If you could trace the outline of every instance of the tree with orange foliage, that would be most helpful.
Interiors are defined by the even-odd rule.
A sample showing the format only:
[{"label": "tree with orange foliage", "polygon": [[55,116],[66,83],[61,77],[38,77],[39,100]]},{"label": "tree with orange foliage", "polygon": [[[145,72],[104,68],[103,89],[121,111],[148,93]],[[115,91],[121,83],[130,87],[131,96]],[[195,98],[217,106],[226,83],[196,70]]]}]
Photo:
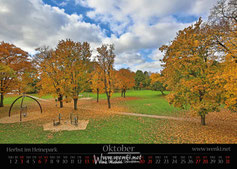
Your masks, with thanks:
[{"label": "tree with orange foliage", "polygon": [[160,91],[162,95],[165,95],[164,92],[166,89],[166,85],[163,83],[164,81],[163,75],[162,77],[161,74],[157,73],[152,73],[150,77],[151,79],[151,86],[152,90],[159,91]]},{"label": "tree with orange foliage", "polygon": [[[226,51],[225,62],[223,63],[224,67],[221,77],[225,80],[224,87],[225,91],[226,89],[225,96],[225,103],[231,110],[236,111],[237,111],[237,68],[237,49],[236,51],[237,45],[237,29],[235,30],[229,34],[229,38],[228,39],[225,43],[225,46],[230,50]],[[236,22],[235,28],[237,28],[237,24]]]},{"label": "tree with orange foliage", "polygon": [[66,91],[66,87],[67,85],[64,76],[65,69],[62,65],[63,61],[63,58],[61,58],[57,55],[56,54],[54,50],[48,48],[48,47],[45,47],[36,49],[39,53],[35,55],[35,61],[37,64],[38,68],[38,72],[40,79],[40,80],[37,85],[41,88],[40,93],[41,95],[50,93],[51,94],[56,97],[60,104],[60,108],[64,107],[63,106],[63,96],[65,95]]},{"label": "tree with orange foliage", "polygon": [[89,74],[88,70],[90,65],[90,62],[91,52],[89,43],[85,42],[81,43],[79,42],[75,42],[69,39],[65,41],[63,40],[62,39],[59,43],[55,52],[58,57],[62,59],[61,65],[63,66],[64,72],[64,76],[65,82],[67,86],[67,95],[73,99],[74,103],[74,110],[77,110],[78,95],[85,90],[86,87],[89,83]]},{"label": "tree with orange foliage", "polygon": [[97,95],[97,104],[99,101],[99,94],[103,93],[104,91],[104,84],[103,80],[102,71],[100,67],[97,62],[94,62],[94,69],[91,74],[91,82],[90,80],[91,84],[92,92],[96,93]]},{"label": "tree with orange foliage", "polygon": [[130,71],[129,69],[125,69],[123,68],[116,72],[117,85],[121,90],[121,96],[125,98],[126,91],[131,88],[135,86],[135,73]]},{"label": "tree with orange foliage", "polygon": [[114,45],[103,45],[99,48],[97,48],[98,56],[97,54],[98,63],[101,69],[103,81],[104,83],[104,89],[107,97],[108,107],[109,108],[111,108],[111,105],[110,100],[113,93],[114,85],[114,69],[113,67],[115,55],[114,52]]},{"label": "tree with orange foliage", "polygon": [[9,92],[15,89],[16,89],[17,85],[18,82],[23,79],[25,72],[30,72],[31,67],[32,68],[28,53],[19,48],[12,44],[1,42],[0,45],[0,83],[1,81],[0,88],[0,93],[1,97],[0,106],[1,107],[5,106],[3,105],[4,95]]},{"label": "tree with orange foliage", "polygon": [[222,58],[221,67],[219,72],[216,76],[216,83],[222,84],[223,90],[223,98],[224,96],[223,102],[228,108],[234,111],[237,111],[237,84],[236,86],[237,78],[237,49],[236,51],[237,45],[237,0],[219,0],[216,4],[211,11],[211,15],[209,17],[209,23],[212,28],[212,33],[215,38],[215,44],[216,50],[221,53],[225,53],[220,57]]},{"label": "tree with orange foliage", "polygon": [[173,91],[168,95],[169,102],[175,106],[183,108],[189,105],[193,111],[198,113],[201,118],[201,124],[205,126],[205,117],[207,113],[213,111],[217,110],[220,105],[221,99],[221,92],[219,84],[215,83],[215,75],[219,68],[219,64],[216,60],[215,52],[212,45],[213,43],[213,38],[211,33],[211,29],[206,25],[201,26],[202,21],[200,18],[199,21],[195,23],[195,25],[190,26],[179,32],[176,37],[169,46],[163,46],[159,49],[166,52],[163,61],[165,63],[163,73],[166,80],[165,84]]},{"label": "tree with orange foliage", "polygon": [[14,74],[13,68],[12,70],[9,66],[8,66],[1,64],[0,65],[0,95],[1,93],[0,102],[0,107],[3,107],[4,106],[3,102],[4,98],[4,95],[6,92],[11,90],[11,89],[10,85],[12,85],[7,83],[11,83],[9,82],[11,81],[6,79],[11,79],[15,77]]}]

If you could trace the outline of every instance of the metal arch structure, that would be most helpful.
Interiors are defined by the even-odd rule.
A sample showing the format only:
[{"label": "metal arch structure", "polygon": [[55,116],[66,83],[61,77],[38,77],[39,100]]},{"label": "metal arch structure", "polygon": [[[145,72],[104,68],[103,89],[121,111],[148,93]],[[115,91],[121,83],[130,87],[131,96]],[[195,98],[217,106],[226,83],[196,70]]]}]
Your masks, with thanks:
[{"label": "metal arch structure", "polygon": [[36,101],[40,108],[41,114],[42,112],[42,108],[39,102],[34,98],[30,96],[26,95],[23,94],[23,95],[14,100],[14,101],[11,105],[9,111],[9,118],[11,114],[11,110],[13,106],[18,99],[22,98],[21,107],[22,109],[22,105],[23,103],[24,97],[28,97],[34,100],[35,101]]}]

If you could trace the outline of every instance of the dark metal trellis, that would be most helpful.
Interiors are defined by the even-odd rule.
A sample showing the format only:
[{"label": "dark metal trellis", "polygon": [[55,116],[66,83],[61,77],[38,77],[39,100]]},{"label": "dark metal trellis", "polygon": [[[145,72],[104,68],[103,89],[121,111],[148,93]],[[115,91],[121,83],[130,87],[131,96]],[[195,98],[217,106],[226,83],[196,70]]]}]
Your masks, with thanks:
[{"label": "dark metal trellis", "polygon": [[22,98],[21,105],[20,118],[20,122],[22,119],[22,114],[21,116],[23,107],[23,102],[25,97],[28,97],[32,99],[37,102],[40,108],[41,114],[42,112],[42,108],[39,102],[34,98],[30,96],[23,94],[23,95],[14,100],[14,101],[11,105],[9,111],[9,118],[11,114],[11,110],[13,106],[18,99]]}]

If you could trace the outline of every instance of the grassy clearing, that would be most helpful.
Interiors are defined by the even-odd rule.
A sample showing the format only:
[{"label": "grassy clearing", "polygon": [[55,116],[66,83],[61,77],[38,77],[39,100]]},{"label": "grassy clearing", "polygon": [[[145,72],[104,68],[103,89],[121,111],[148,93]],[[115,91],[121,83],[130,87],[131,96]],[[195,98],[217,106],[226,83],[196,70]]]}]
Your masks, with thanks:
[{"label": "grassy clearing", "polygon": [[[165,96],[162,96],[160,92],[156,91],[147,90],[144,90],[140,91],[128,91],[127,97],[128,96],[134,96],[141,97],[137,100],[133,100],[127,101],[122,103],[123,106],[127,106],[126,107],[130,112],[137,113],[145,114],[158,115],[172,116],[176,116],[180,109],[176,108],[171,105],[166,101]],[[168,94],[168,92],[165,92],[165,94]]]},{"label": "grassy clearing", "polygon": [[[22,95],[7,95],[5,96],[4,97],[4,105],[11,105],[14,101],[16,99]],[[41,98],[46,99],[51,99],[53,98],[52,95],[44,95],[46,96],[42,96]],[[26,97],[24,101],[29,102],[33,101],[32,100],[32,99]],[[28,94],[31,96],[40,97],[38,94]],[[21,102],[21,100],[20,98],[17,102],[17,103]]]},{"label": "grassy clearing", "polygon": [[[46,122],[44,121],[37,123],[37,121],[31,121],[22,123],[6,124],[0,124],[0,143],[132,143],[213,143],[236,143],[236,114],[222,111],[217,113],[209,113],[207,117],[207,126],[203,127],[200,123],[149,118],[145,117],[126,116],[120,115],[108,115],[102,114],[95,118],[91,118],[97,112],[88,112],[92,114],[84,114],[79,110],[82,119],[87,117],[90,120],[86,130],[53,132],[44,131],[42,125]],[[170,106],[163,96],[157,91],[142,90],[138,91],[131,90],[126,92],[126,97],[131,97],[125,100],[122,98],[118,98],[113,100],[112,108],[116,107],[120,107],[122,111],[137,113],[158,115],[171,116],[182,115],[182,112],[178,109]],[[81,101],[79,107],[100,110],[107,110],[106,100],[102,101],[98,104],[95,102],[96,94],[90,93],[83,93],[83,97],[93,97],[93,100]],[[0,117],[6,116],[9,106],[8,104],[5,108],[0,108]],[[5,101],[10,103],[16,98],[6,97]],[[71,105],[68,107],[63,108],[63,111],[71,111]],[[121,97],[119,93],[114,93],[112,98]],[[106,95],[101,93],[100,98],[102,99],[106,99]],[[49,95],[42,98],[48,99],[53,98]],[[50,108],[55,105],[47,103]],[[26,103],[31,100],[27,98]],[[21,104],[19,100],[17,104]],[[48,107],[43,107],[43,108],[48,109]],[[82,104],[83,102],[88,104]],[[45,105],[46,103],[41,103]]]},{"label": "grassy clearing", "polygon": [[[181,110],[170,105],[166,100],[164,95],[163,97],[159,91],[143,90],[130,90],[126,92],[126,97],[138,97],[138,99],[121,102],[120,106],[124,106],[129,112],[145,114],[158,115],[173,116],[177,116],[179,111]],[[96,99],[96,94],[92,93],[82,93],[83,97],[87,97],[88,96],[94,98],[92,99]],[[114,93],[112,97],[114,98],[117,97],[121,97],[121,93]],[[106,99],[106,95],[104,94],[100,94],[100,99]],[[166,91],[165,93],[166,95],[170,92]]]},{"label": "grassy clearing", "polygon": [[[161,134],[158,135],[154,134],[156,130],[168,124],[168,120],[163,120],[137,117],[121,116],[116,115],[107,118],[97,119],[92,119],[91,118],[86,130],[78,131],[66,131],[56,132],[44,131],[42,126],[37,125],[32,122],[19,123],[11,124],[0,124],[0,143],[164,143],[168,141],[166,137]],[[126,97],[138,97],[142,100],[134,100],[128,101],[127,106],[125,101],[119,102],[120,106],[126,106],[136,107],[136,103],[142,107],[143,107],[141,103],[146,103],[153,100],[153,102],[165,100],[159,96],[158,92],[149,91],[147,90],[137,91],[131,90],[126,93]],[[96,94],[92,93],[82,93],[83,97],[93,97],[93,99],[96,99]],[[13,97],[6,97],[5,104],[10,103],[19,96]],[[114,93],[112,98],[120,97],[120,93]],[[106,94],[101,94],[99,99],[106,99]],[[32,100],[26,97],[25,103],[29,102]],[[53,98],[50,96],[46,96],[43,98],[48,99]],[[20,100],[19,100],[17,104],[20,104]]]},{"label": "grassy clearing", "polygon": [[[153,134],[152,131],[156,130],[158,126],[166,125],[167,120],[162,120],[146,118],[142,119],[138,117],[116,116],[110,118],[102,120],[90,120],[86,130],[78,131],[67,131],[55,132],[43,131],[43,128],[35,125],[29,122],[20,124],[21,123],[11,124],[0,124],[0,143],[150,143],[159,142]],[[166,142],[160,134],[160,143]]]},{"label": "grassy clearing", "polygon": [[[160,95],[160,92],[159,91],[143,90],[128,90],[126,93],[126,97],[141,97],[141,98],[145,97],[149,98],[156,97]],[[96,99],[97,96],[96,93],[88,92],[83,92],[80,97],[93,97],[91,98]],[[119,92],[115,92],[117,93],[113,93],[112,98],[121,97],[121,93]],[[102,99],[106,99],[106,95],[107,94],[103,93],[99,95],[99,98]],[[164,93],[168,94],[168,92],[166,92]]]}]

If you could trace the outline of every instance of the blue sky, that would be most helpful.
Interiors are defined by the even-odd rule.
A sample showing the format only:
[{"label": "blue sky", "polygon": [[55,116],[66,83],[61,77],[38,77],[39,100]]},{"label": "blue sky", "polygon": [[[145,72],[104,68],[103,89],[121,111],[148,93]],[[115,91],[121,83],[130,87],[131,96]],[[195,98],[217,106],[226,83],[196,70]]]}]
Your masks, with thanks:
[{"label": "blue sky", "polygon": [[158,49],[161,45],[169,43],[175,36],[177,31],[186,27],[192,24],[201,16],[205,21],[209,13],[210,7],[211,9],[217,0],[131,0],[39,0],[16,0],[12,1],[6,0],[0,0],[0,31],[0,41],[10,42],[32,54],[35,54],[35,48],[46,45],[55,48],[59,40],[69,38],[76,41],[86,41],[90,42],[93,52],[93,56],[96,56],[96,48],[100,46],[104,43],[113,43],[115,46],[115,51],[116,55],[115,64],[116,69],[129,67],[132,71],[141,70],[145,71],[159,72],[162,68],[159,60],[164,56]]}]

